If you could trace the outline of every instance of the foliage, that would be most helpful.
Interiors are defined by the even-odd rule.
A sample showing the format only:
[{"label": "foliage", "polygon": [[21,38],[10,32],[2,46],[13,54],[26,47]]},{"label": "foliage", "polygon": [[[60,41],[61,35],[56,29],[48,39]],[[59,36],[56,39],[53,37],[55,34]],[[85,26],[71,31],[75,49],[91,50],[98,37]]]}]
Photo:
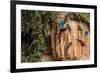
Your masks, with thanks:
[{"label": "foliage", "polygon": [[80,13],[81,18],[89,22],[90,20],[90,14],[88,13]]}]

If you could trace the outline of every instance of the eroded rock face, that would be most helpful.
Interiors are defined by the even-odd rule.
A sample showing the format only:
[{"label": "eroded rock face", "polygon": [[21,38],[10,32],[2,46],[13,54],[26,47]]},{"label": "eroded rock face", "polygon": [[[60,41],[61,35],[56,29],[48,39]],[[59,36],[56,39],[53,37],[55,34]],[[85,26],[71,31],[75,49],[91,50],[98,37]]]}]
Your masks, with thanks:
[{"label": "eroded rock face", "polygon": [[[84,33],[84,28],[83,31],[78,30],[78,27],[83,24],[78,23],[80,22],[73,21],[69,21],[64,24],[64,28],[67,28],[63,33],[62,32],[60,38],[58,38],[56,37],[56,49],[53,48],[53,52],[54,50],[56,54],[56,58],[62,60],[68,60],[73,59],[71,60],[76,59],[74,60],[78,59],[82,60],[81,59],[83,60],[84,59],[89,59],[90,53],[90,38],[89,33],[86,37]],[[68,27],[69,25],[70,29],[68,29]],[[57,41],[58,39],[59,41],[58,43]]]}]

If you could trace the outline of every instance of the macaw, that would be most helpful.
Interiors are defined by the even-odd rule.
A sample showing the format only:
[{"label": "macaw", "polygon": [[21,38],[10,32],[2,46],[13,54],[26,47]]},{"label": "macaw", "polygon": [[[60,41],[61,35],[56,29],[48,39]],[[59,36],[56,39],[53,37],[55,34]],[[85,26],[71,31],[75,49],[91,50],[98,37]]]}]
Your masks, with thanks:
[{"label": "macaw", "polygon": [[64,27],[64,21],[60,21],[59,25],[60,29],[63,29]]},{"label": "macaw", "polygon": [[82,47],[86,45],[85,44],[82,40],[77,39],[78,41],[78,43],[79,41]]},{"label": "macaw", "polygon": [[88,31],[85,31],[84,35],[85,34],[86,37],[88,35]]}]

